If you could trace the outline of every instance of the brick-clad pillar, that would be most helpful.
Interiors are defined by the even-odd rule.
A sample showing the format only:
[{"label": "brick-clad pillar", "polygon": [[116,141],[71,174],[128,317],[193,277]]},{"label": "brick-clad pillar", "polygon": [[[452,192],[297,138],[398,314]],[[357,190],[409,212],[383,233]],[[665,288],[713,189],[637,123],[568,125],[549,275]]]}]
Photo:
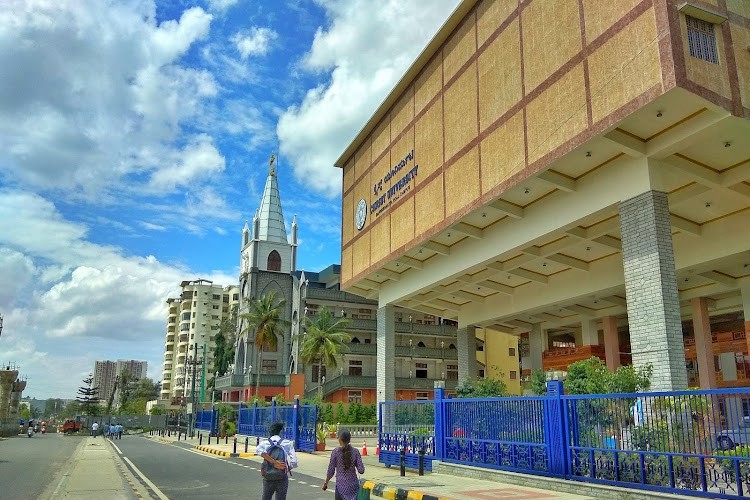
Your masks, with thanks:
[{"label": "brick-clad pillar", "polygon": [[377,391],[377,399],[378,403],[395,400],[395,316],[394,306],[389,305],[378,308],[377,315],[377,381],[376,385]]},{"label": "brick-clad pillar", "polygon": [[458,379],[458,383],[462,384],[468,381],[474,381],[477,376],[476,341],[475,326],[468,326],[463,328],[459,328],[457,332]]},{"label": "brick-clad pillar", "polygon": [[710,320],[707,306],[707,302],[705,298],[693,298],[691,302],[692,318],[699,374],[700,387],[703,389],[713,389],[717,387],[714,362],[713,345],[711,333]]},{"label": "brick-clad pillar", "polygon": [[637,367],[651,364],[653,368],[651,390],[678,390],[687,388],[687,374],[682,334],[680,310],[675,268],[668,201],[666,193],[652,190],[620,203],[620,215],[625,284],[633,363]]},{"label": "brick-clad pillar", "polygon": [[619,342],[619,337],[617,327],[617,319],[613,316],[603,317],[602,319],[606,364],[610,371],[614,372],[620,365]]},{"label": "brick-clad pillar", "polygon": [[529,347],[530,367],[533,372],[537,370],[543,369],[543,353],[547,347],[540,322],[532,325],[532,329],[529,333]]}]

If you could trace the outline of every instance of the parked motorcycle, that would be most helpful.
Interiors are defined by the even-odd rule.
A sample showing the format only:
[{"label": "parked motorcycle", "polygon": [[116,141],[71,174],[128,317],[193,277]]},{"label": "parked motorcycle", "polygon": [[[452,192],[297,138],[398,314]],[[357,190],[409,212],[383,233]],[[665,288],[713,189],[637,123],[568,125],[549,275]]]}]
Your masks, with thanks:
[{"label": "parked motorcycle", "polygon": [[28,437],[31,438],[34,432],[32,426],[28,426],[27,433]]}]

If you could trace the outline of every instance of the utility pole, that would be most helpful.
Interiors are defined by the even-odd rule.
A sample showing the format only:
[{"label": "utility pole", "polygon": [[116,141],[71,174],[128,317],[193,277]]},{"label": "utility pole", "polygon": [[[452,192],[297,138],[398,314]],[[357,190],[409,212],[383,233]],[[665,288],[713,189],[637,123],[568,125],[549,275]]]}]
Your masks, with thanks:
[{"label": "utility pole", "polygon": [[198,346],[196,342],[194,345],[194,354],[192,364],[191,391],[191,396],[192,406],[190,416],[190,424],[189,422],[190,433],[191,437],[194,433],[196,408],[195,393],[196,377],[197,353]]},{"label": "utility pole", "polygon": [[206,351],[207,347],[205,342],[202,347],[202,361],[201,384],[200,401],[201,403],[205,402],[206,376]]}]

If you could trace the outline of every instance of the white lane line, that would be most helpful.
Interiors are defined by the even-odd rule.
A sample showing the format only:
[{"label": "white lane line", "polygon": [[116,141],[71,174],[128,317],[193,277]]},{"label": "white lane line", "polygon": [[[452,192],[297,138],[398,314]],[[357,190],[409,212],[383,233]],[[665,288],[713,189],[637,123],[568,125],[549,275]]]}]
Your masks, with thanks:
[{"label": "white lane line", "polygon": [[169,500],[169,498],[141,472],[126,456],[121,457],[126,461],[139,476],[154,492],[161,500]]},{"label": "white lane line", "polygon": [[110,440],[111,445],[115,448],[120,455],[122,455],[122,452],[116,444]]}]

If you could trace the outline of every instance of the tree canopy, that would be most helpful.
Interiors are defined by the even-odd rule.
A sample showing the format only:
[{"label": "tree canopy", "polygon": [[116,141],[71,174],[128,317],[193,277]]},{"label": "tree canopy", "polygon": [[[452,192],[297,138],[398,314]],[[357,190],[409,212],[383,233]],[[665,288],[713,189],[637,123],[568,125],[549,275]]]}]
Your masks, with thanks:
[{"label": "tree canopy", "polygon": [[343,317],[336,318],[328,308],[322,307],[315,316],[306,318],[306,330],[302,337],[300,357],[304,363],[309,363],[321,362],[327,366],[335,368],[343,355],[348,349],[348,345],[351,341],[352,337],[346,330],[350,323],[348,319]]},{"label": "tree canopy", "polygon": [[[567,376],[564,382],[565,394],[597,394],[620,393],[633,393],[646,390],[650,387],[650,379],[653,371],[651,365],[637,369],[631,365],[618,367],[615,372],[611,372],[604,361],[597,357],[592,357],[586,360],[578,361],[568,366]],[[532,390],[537,394],[546,394],[545,377],[543,370],[538,370],[532,374]]]},{"label": "tree canopy", "polygon": [[83,380],[84,386],[79,387],[78,392],[79,396],[75,399],[80,403],[80,408],[81,412],[87,415],[98,415],[100,412],[98,388],[93,385],[94,375],[90,374],[85,378]]},{"label": "tree canopy", "polygon": [[279,337],[284,338],[284,327],[290,323],[281,317],[281,311],[286,303],[284,299],[277,299],[275,292],[271,292],[258,299],[250,300],[249,305],[249,311],[240,315],[247,325],[240,334],[254,332],[254,343],[258,357],[256,372],[256,395],[258,394],[260,383],[260,374],[262,370],[262,356],[264,348],[274,351],[278,349]]},{"label": "tree canopy", "polygon": [[508,395],[507,385],[501,380],[485,378],[480,378],[474,381],[467,381],[456,387],[456,396],[459,398],[475,398],[500,397]]}]

